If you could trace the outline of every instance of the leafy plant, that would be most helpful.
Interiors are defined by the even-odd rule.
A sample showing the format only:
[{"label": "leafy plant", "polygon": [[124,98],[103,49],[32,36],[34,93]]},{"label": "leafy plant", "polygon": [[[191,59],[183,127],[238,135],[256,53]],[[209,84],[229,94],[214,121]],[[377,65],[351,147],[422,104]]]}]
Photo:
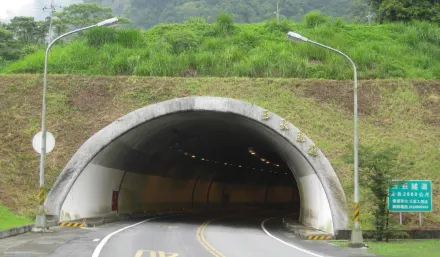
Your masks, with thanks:
[{"label": "leafy plant", "polygon": [[313,28],[325,23],[328,21],[328,17],[324,16],[320,11],[316,10],[315,10],[308,13],[304,16],[304,21],[306,25],[307,28]]},{"label": "leafy plant", "polygon": [[232,18],[229,14],[225,13],[222,13],[218,15],[215,27],[218,35],[227,36],[225,35],[230,35],[234,32],[235,28],[234,23]]},{"label": "leafy plant", "polygon": [[[373,203],[374,223],[375,229],[374,236],[377,241],[388,240],[391,234],[389,222],[389,215],[387,207],[388,189],[389,186],[393,185],[393,180],[399,178],[401,174],[399,173],[405,168],[403,164],[399,162],[398,157],[400,149],[396,147],[389,147],[380,149],[370,146],[360,146],[359,151],[360,184],[370,190],[372,197],[368,199]],[[346,158],[346,162],[352,162],[353,158],[350,156]]]}]

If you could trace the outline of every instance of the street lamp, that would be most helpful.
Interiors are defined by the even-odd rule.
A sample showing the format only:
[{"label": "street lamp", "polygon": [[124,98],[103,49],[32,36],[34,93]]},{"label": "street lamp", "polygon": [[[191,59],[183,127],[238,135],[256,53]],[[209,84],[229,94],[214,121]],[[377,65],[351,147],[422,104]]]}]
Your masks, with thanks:
[{"label": "street lamp", "polygon": [[96,27],[106,26],[110,26],[114,25],[118,22],[118,18],[114,17],[100,22],[96,24],[89,26],[77,29],[66,33],[59,36],[49,43],[46,49],[45,55],[44,70],[43,92],[42,101],[42,138],[41,143],[40,166],[40,195],[39,210],[36,216],[35,225],[35,231],[43,231],[46,227],[46,217],[44,207],[44,198],[45,194],[44,189],[45,160],[46,152],[46,106],[47,68],[48,56],[50,49],[55,42],[60,39],[71,34]]},{"label": "street lamp", "polygon": [[359,218],[359,182],[358,159],[358,99],[357,92],[358,88],[357,75],[357,71],[355,63],[347,55],[342,52],[338,50],[320,43],[311,40],[297,33],[293,32],[287,32],[287,38],[295,42],[301,41],[304,42],[308,42],[325,48],[335,52],[345,57],[352,65],[354,73],[354,219],[353,217],[354,224],[354,228],[352,229],[351,240],[350,246],[355,247],[362,247],[364,246],[363,242],[362,231],[360,227]]}]

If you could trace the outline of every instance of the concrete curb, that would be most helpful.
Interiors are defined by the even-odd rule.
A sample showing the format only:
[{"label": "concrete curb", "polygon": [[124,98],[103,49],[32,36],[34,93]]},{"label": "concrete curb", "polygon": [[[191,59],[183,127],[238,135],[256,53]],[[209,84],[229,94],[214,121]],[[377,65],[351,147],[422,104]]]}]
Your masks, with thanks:
[{"label": "concrete curb", "polygon": [[5,230],[0,231],[0,239],[1,239],[17,235],[29,232],[30,231],[31,231],[34,226],[34,224],[30,224],[32,225],[28,225],[17,227],[12,228]]},{"label": "concrete curb", "polygon": [[298,237],[302,239],[309,240],[330,240],[334,238],[333,235],[326,232],[307,227],[302,224],[299,223],[293,219],[288,216],[286,216],[281,219],[286,230]]},{"label": "concrete curb", "polygon": [[[81,228],[82,227],[94,227],[103,225],[109,223],[131,219],[135,219],[150,218],[160,216],[165,216],[169,215],[178,214],[188,213],[189,211],[182,211],[180,212],[168,212],[142,213],[122,214],[104,217],[98,218],[86,218],[86,222],[85,223],[83,219],[61,222],[59,223],[65,223],[82,224]],[[76,226],[76,228],[78,228],[81,226]]]},{"label": "concrete curb", "polygon": [[[392,235],[388,238],[393,239],[436,239],[440,238],[440,230],[394,230],[396,231],[391,231]],[[351,230],[338,230],[335,239],[338,240],[350,240],[351,236]],[[370,239],[374,238],[374,231],[372,230],[362,230],[364,239]]]}]

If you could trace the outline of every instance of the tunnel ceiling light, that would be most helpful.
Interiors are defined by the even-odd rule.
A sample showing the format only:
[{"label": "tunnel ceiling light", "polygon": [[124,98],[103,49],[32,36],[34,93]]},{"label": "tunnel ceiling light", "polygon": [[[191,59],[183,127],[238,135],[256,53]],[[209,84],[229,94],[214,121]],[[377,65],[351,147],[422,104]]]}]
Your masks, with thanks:
[{"label": "tunnel ceiling light", "polygon": [[241,168],[243,166],[240,165],[237,167]]},{"label": "tunnel ceiling light", "polygon": [[188,155],[188,153],[186,152],[184,152],[184,155]]},{"label": "tunnel ceiling light", "polygon": [[194,155],[190,156],[193,158],[196,158],[196,156]]},{"label": "tunnel ceiling light", "polygon": [[288,173],[285,173],[286,176]]},{"label": "tunnel ceiling light", "polygon": [[224,165],[228,165],[229,164],[225,162]]},{"label": "tunnel ceiling light", "polygon": [[270,164],[269,160],[268,162],[267,160],[266,164]]},{"label": "tunnel ceiling light", "polygon": [[205,159],[203,158],[200,159],[203,161],[205,161]]},{"label": "tunnel ceiling light", "polygon": [[265,161],[267,160],[263,158],[260,158],[260,160],[264,162]]}]

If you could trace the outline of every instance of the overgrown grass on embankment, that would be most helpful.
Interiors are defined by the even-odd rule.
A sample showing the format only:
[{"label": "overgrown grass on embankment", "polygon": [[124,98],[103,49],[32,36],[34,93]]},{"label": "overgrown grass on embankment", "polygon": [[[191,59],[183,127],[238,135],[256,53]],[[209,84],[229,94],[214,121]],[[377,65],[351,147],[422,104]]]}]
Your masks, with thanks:
[{"label": "overgrown grass on embankment", "polygon": [[[257,24],[222,25],[206,23],[199,19],[191,19],[183,24],[164,24],[145,31],[130,29],[117,30],[106,28],[99,28],[76,37],[78,39],[63,45],[57,44],[52,50],[49,63],[49,72],[62,74],[99,75],[177,76],[188,77],[206,76],[217,77],[279,77],[345,79],[352,79],[351,67],[343,57],[325,49],[306,43],[292,43],[286,37],[286,32],[290,30],[296,31],[311,39],[333,46],[348,54],[357,63],[360,79],[393,78],[409,78],[440,79],[440,30],[438,25],[424,22],[417,22],[408,24],[398,23],[377,25],[347,24],[341,20],[329,21],[312,27],[290,21],[285,21],[279,24],[273,21]],[[44,51],[42,50],[0,69],[4,73],[39,73],[43,72]]]},{"label": "overgrown grass on embankment", "polygon": [[[369,247],[368,252],[376,254],[386,257],[414,257],[418,256],[429,257],[438,257],[440,252],[440,240],[398,240],[400,241],[381,242],[377,242],[373,241],[365,242]],[[348,242],[331,242],[343,246],[347,246]]]},{"label": "overgrown grass on embankment", "polygon": [[[347,195],[347,201],[351,204],[353,188],[352,166],[344,161],[344,156],[351,152],[353,124],[352,113],[352,81],[277,79],[215,78],[118,77],[58,75],[48,77],[48,130],[55,135],[57,142],[55,149],[47,157],[46,185],[51,186],[59,173],[74,153],[90,136],[116,119],[138,108],[157,102],[178,97],[197,95],[221,96],[244,100],[261,106],[286,118],[307,134],[323,151],[330,160],[337,173]],[[401,171],[401,179],[428,179],[433,180],[434,212],[424,214],[424,224],[426,228],[440,227],[440,210],[434,206],[440,206],[440,98],[440,81],[378,80],[360,81],[359,97],[360,125],[360,143],[379,148],[398,145],[401,149],[398,161],[413,164],[410,169]],[[42,75],[0,75],[0,194],[0,202],[16,213],[32,218],[37,208],[39,155],[31,148],[31,137],[40,130],[41,96]],[[361,192],[361,208],[362,226],[366,229],[372,229],[371,207],[369,203],[370,193],[363,188]],[[408,227],[417,227],[417,214],[408,214],[405,218]]]},{"label": "overgrown grass on embankment", "polygon": [[0,204],[0,231],[3,230],[14,227],[16,227],[30,224],[33,222],[29,219],[24,217],[17,216],[17,215],[13,213],[5,207]]}]

